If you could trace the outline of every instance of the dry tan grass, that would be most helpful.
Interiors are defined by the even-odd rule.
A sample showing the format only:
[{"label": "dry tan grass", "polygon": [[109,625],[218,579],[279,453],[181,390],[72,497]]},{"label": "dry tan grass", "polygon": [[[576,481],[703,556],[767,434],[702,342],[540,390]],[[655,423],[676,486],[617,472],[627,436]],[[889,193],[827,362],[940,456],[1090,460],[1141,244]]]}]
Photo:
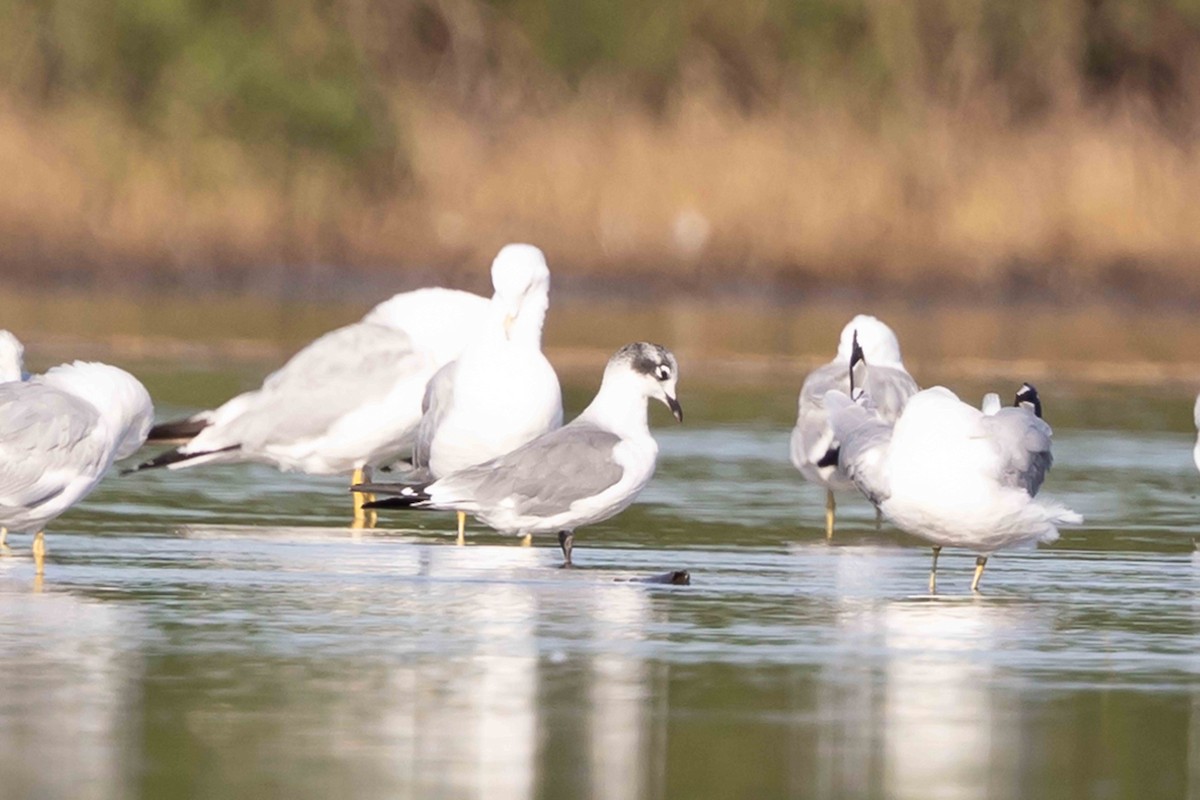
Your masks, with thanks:
[{"label": "dry tan grass", "polygon": [[550,253],[557,274],[613,281],[632,274],[654,274],[672,283],[705,287],[741,282],[910,287],[934,294],[948,287],[1001,291],[1022,275],[1033,278],[1029,295],[1048,290],[1061,299],[1132,286],[1169,296],[1200,291],[1195,253],[1200,252],[1200,152],[1174,142],[1130,107],[1119,113],[1062,112],[1033,127],[995,124],[984,116],[927,110],[920,125],[883,122],[870,130],[843,114],[784,108],[747,117],[704,91],[693,91],[662,118],[630,109],[597,90],[549,111],[487,127],[411,93],[395,99],[402,105],[413,175],[412,187],[386,195],[364,193],[331,164],[313,159],[266,171],[253,155],[225,139],[151,143],[102,111],[31,115],[12,103],[0,103],[0,226],[11,245],[0,257],[11,275],[78,273],[133,279],[149,276],[218,285],[228,276],[283,263],[303,277],[312,264],[384,269],[413,264],[441,265],[474,275],[501,243],[518,238],[538,242]]}]

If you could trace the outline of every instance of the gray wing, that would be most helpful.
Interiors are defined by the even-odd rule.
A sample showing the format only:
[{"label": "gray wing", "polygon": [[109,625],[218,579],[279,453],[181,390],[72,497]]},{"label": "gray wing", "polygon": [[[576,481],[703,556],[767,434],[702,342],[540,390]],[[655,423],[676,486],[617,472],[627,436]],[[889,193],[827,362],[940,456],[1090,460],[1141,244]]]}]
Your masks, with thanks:
[{"label": "gray wing", "polygon": [[383,325],[359,322],[340,328],[323,335],[298,352],[287,363],[264,379],[262,390],[268,392],[298,392],[344,380],[365,369],[369,371],[383,362],[404,356],[413,350],[411,341],[406,333]]},{"label": "gray wing", "polygon": [[102,443],[90,435],[99,420],[98,411],[83,400],[39,383],[35,378],[33,382],[0,384],[0,507],[33,507],[60,493],[69,481],[81,471],[102,468],[106,456]]},{"label": "gray wing", "polygon": [[427,384],[422,405],[422,417],[418,426],[412,457],[412,465],[419,468],[428,467],[432,442],[442,422],[453,403],[454,387],[453,375],[456,362],[450,362],[437,371]]},{"label": "gray wing", "polygon": [[863,387],[870,398],[882,421],[893,424],[899,417],[910,397],[919,391],[916,382],[906,371],[889,367],[875,366],[868,364]]},{"label": "gray wing", "polygon": [[890,496],[890,485],[884,465],[892,434],[892,425],[880,419],[876,411],[865,408],[851,401],[849,397],[838,391],[832,391],[826,397],[833,434],[839,442],[838,460],[839,466],[867,498],[878,505]]},{"label": "gray wing", "polygon": [[[383,399],[405,373],[417,373],[424,363],[413,351],[409,337],[401,331],[371,323],[355,323],[324,335],[295,356],[282,368],[268,377],[250,408],[229,423],[227,430],[220,431],[220,438],[244,442],[253,446],[291,442],[322,434],[337,420],[362,405]],[[208,446],[207,430],[193,443]]]},{"label": "gray wing", "polygon": [[516,450],[480,465],[457,472],[433,485],[470,499],[480,507],[494,507],[503,502],[511,502],[516,513],[525,515],[548,516],[568,511],[574,502],[597,495],[619,482],[625,471],[613,458],[613,450],[621,441],[618,435],[591,425],[573,423],[541,436]]},{"label": "gray wing", "polygon": [[993,415],[982,417],[981,423],[999,458],[999,479],[1002,485],[1025,489],[1032,497],[1037,494],[1053,461],[1051,450],[1052,432],[1048,424],[1027,409],[1007,407],[1001,409]]},{"label": "gray wing", "polygon": [[834,445],[833,433],[830,427],[824,400],[826,393],[833,390],[849,392],[849,381],[847,365],[839,363],[830,363],[815,370],[807,376],[801,388],[797,421],[793,432],[792,459],[798,469],[804,464],[816,464]]}]

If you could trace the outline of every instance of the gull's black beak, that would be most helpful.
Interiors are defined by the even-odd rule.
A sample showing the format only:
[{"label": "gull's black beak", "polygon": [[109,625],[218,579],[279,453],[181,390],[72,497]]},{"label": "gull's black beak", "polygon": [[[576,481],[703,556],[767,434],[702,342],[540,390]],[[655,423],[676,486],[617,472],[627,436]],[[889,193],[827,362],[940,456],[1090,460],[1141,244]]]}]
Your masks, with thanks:
[{"label": "gull's black beak", "polygon": [[681,423],[683,420],[683,413],[681,405],[675,397],[670,395],[666,395],[665,400],[667,404],[677,421]]}]

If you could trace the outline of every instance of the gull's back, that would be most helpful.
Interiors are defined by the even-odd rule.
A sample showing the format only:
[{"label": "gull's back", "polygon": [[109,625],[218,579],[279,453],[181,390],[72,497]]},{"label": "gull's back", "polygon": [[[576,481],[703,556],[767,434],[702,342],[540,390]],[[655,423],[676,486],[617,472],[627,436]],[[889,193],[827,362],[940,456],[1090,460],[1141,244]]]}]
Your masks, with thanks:
[{"label": "gull's back", "polygon": [[0,384],[0,526],[23,531],[38,528],[64,511],[96,483],[111,461],[98,410],[85,400],[35,380],[25,383],[15,382]]},{"label": "gull's back", "polygon": [[[392,450],[400,451],[412,441],[400,442],[406,434],[410,438],[418,421],[420,396],[430,372],[413,353],[410,338],[403,332],[372,323],[354,323],[321,336],[266,379],[261,390],[234,398],[228,414],[218,408],[213,422],[179,450],[184,453],[204,453],[237,447],[219,460],[261,460],[284,468],[320,472],[346,472],[354,467],[352,450],[363,439],[376,439],[382,448],[390,437],[398,440]],[[386,402],[407,385],[411,390],[405,402]]]}]

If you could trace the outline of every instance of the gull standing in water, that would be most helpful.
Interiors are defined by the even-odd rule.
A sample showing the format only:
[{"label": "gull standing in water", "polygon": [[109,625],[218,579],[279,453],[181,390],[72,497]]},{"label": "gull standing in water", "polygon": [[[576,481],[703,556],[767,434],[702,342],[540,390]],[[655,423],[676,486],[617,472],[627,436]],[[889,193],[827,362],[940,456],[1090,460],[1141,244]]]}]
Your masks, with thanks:
[{"label": "gull standing in water", "polygon": [[1052,463],[1050,427],[1041,419],[1041,404],[1035,388],[1025,383],[1016,396],[1014,407],[1000,409],[990,416],[959,400],[951,391],[939,385],[911,397],[893,428],[873,409],[870,395],[856,391],[856,402],[836,389],[825,396],[835,437],[840,441],[839,466],[899,529],[933,543],[933,561],[929,583],[930,594],[935,593],[937,560],[942,546],[964,547],[978,554],[971,590],[976,591],[989,556],[998,550],[1057,540],[1059,525],[1082,523],[1081,515],[1057,503],[1034,500]]},{"label": "gull standing in water", "polygon": [[886,422],[895,422],[909,398],[918,391],[918,386],[904,367],[897,338],[889,326],[871,315],[857,315],[842,329],[836,359],[810,373],[805,379],[799,395],[797,421],[791,436],[790,454],[792,463],[805,479],[826,488],[826,538],[832,538],[836,511],[835,492],[853,488],[853,483],[837,465],[836,450],[838,445],[830,426],[824,400],[826,393],[835,389],[847,394],[851,391],[848,367],[856,337],[868,367],[861,385],[871,396],[878,414]]},{"label": "gull standing in water", "polygon": [[[351,484],[366,480],[368,468],[389,463],[411,452],[421,414],[422,400],[429,378],[473,340],[490,301],[466,292],[432,288],[400,294],[377,306],[360,321],[330,332],[311,343],[265,380],[261,388],[238,395],[216,409],[153,430],[162,439],[187,438],[184,444],[141,464],[129,471],[158,467],[178,469],[209,463],[260,462],[283,470],[323,475],[351,473]],[[374,524],[356,494],[354,506],[354,526]]]},{"label": "gull standing in water", "polygon": [[608,361],[600,389],[591,404],[575,420],[493,460],[459,471],[425,485],[371,484],[355,487],[355,491],[394,495],[367,505],[379,508],[407,507],[455,510],[469,513],[500,532],[525,536],[557,532],[566,567],[570,565],[575,528],[607,519],[628,507],[652,477],[659,449],[648,428],[647,400],[651,398],[664,402],[681,422],[682,410],[675,393],[679,370],[673,353],[658,345],[640,342],[625,346]]},{"label": "gull standing in water", "polygon": [[0,525],[10,530],[34,532],[33,552],[38,575],[44,571],[44,526],[91,492],[116,460],[132,455],[144,443],[154,415],[150,396],[138,380],[120,368],[100,363],[76,362],[56,367],[27,381],[0,383]]},{"label": "gull standing in water", "polygon": [[[562,397],[557,375],[541,350],[542,331],[548,306],[550,275],[542,250],[527,244],[509,244],[500,251],[493,264],[494,295],[486,324],[481,327],[479,338],[466,347],[458,359],[442,368],[428,383],[412,461],[415,468],[427,470],[428,477],[435,480],[510,452],[562,424]],[[466,513],[458,511],[458,543],[463,545]]]}]

